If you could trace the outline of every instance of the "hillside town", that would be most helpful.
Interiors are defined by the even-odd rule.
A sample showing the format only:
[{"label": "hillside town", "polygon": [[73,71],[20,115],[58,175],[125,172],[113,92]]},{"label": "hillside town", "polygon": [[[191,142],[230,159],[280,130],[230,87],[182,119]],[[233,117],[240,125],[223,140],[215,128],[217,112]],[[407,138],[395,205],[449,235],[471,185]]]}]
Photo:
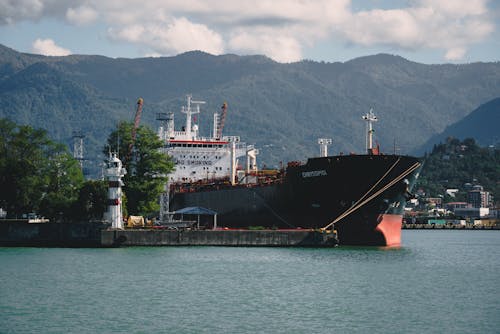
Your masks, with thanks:
[{"label": "hillside town", "polygon": [[[454,228],[463,228],[467,227],[486,228],[500,227],[500,209],[494,205],[494,200],[493,195],[480,184],[467,183],[463,185],[463,190],[455,188],[450,189],[446,189],[445,194],[435,197],[428,197],[422,188],[416,189],[415,198],[410,199],[405,209],[405,226],[412,227],[408,225],[427,225],[427,227],[435,227],[446,226]],[[466,201],[454,201],[461,190],[466,192]]]}]

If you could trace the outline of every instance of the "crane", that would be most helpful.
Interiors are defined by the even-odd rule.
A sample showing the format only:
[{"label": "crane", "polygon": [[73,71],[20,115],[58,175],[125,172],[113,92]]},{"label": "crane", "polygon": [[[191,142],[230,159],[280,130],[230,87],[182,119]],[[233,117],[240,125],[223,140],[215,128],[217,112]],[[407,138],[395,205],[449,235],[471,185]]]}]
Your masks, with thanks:
[{"label": "crane", "polygon": [[135,114],[134,123],[131,136],[131,142],[129,145],[128,152],[126,158],[124,162],[124,165],[129,162],[132,155],[132,153],[135,143],[137,132],[138,127],[139,127],[142,110],[143,104],[143,98],[139,98],[137,101],[136,113]]},{"label": "crane", "polygon": [[222,132],[224,125],[225,120],[227,112],[227,102],[224,102],[221,108],[222,112],[221,115],[220,124],[218,128],[217,138],[221,138],[222,136]]}]

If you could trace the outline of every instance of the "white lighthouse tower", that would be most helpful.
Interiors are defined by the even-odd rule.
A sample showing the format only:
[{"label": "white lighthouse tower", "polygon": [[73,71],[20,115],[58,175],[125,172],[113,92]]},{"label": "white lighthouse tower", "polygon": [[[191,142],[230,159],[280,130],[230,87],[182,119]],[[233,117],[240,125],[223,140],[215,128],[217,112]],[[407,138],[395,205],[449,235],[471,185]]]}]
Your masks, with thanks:
[{"label": "white lighthouse tower", "polygon": [[125,168],[122,167],[122,163],[115,153],[111,153],[109,157],[108,164],[106,171],[106,177],[108,181],[108,205],[107,218],[111,223],[113,229],[123,229],[122,204],[122,191],[121,187],[123,186],[122,177],[127,173]]}]

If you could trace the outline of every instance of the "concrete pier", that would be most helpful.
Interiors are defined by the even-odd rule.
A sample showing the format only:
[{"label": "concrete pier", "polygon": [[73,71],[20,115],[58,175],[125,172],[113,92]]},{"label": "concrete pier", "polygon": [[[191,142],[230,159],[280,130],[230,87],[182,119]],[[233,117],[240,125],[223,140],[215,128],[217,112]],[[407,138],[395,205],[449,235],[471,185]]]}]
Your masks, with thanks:
[{"label": "concrete pier", "polygon": [[2,219],[0,222],[0,247],[7,247],[19,246],[30,247],[101,247],[101,231],[107,228],[110,225],[99,222],[59,223],[54,223],[43,221],[36,221],[24,219]]},{"label": "concrete pier", "polygon": [[134,230],[103,230],[101,233],[101,245],[105,247],[132,246],[246,246],[289,247],[332,247],[337,245],[337,239],[335,234],[331,233],[324,233],[312,230],[153,230],[138,229]]}]

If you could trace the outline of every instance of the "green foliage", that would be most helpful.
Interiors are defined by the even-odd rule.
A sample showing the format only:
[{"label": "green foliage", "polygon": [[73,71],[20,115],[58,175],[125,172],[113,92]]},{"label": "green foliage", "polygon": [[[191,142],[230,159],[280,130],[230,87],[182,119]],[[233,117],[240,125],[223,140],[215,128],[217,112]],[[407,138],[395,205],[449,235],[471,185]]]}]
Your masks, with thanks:
[{"label": "green foliage", "polygon": [[125,122],[121,122],[118,126],[117,130],[113,131],[108,138],[108,145],[104,148],[103,153],[108,154],[110,151],[118,153],[127,171],[124,180],[125,185],[124,190],[127,198],[126,205],[129,214],[136,215],[150,216],[156,213],[159,209],[158,199],[167,180],[167,174],[172,171],[174,166],[172,160],[166,155],[158,151],[162,147],[162,143],[158,138],[155,132],[145,126],[140,126],[137,130],[137,137],[131,153],[130,149],[132,141],[132,135],[133,123]]},{"label": "green foliage", "polygon": [[107,192],[108,186],[106,181],[96,180],[87,180],[79,190],[78,199],[74,205],[74,213],[76,219],[89,221],[94,220],[100,220],[107,209]]},{"label": "green foliage", "polygon": [[0,119],[0,190],[0,206],[7,210],[9,216],[20,216],[26,213],[35,211],[51,219],[57,219],[69,216],[72,203],[76,200],[80,186],[83,182],[83,177],[77,161],[72,158],[65,146],[55,143],[49,139],[45,130],[34,129],[29,126],[18,126],[14,123],[6,119]]},{"label": "green foliage", "polygon": [[421,175],[418,181],[418,187],[423,188],[429,196],[435,197],[444,194],[446,189],[451,188],[456,188],[460,190],[457,197],[452,200],[456,201],[465,199],[465,193],[464,184],[469,183],[482,185],[484,189],[491,192],[497,201],[500,197],[500,160],[500,149],[491,147],[483,148],[477,145],[474,139],[468,138],[462,141],[449,137],[446,142],[434,146],[432,153],[426,157]]}]

